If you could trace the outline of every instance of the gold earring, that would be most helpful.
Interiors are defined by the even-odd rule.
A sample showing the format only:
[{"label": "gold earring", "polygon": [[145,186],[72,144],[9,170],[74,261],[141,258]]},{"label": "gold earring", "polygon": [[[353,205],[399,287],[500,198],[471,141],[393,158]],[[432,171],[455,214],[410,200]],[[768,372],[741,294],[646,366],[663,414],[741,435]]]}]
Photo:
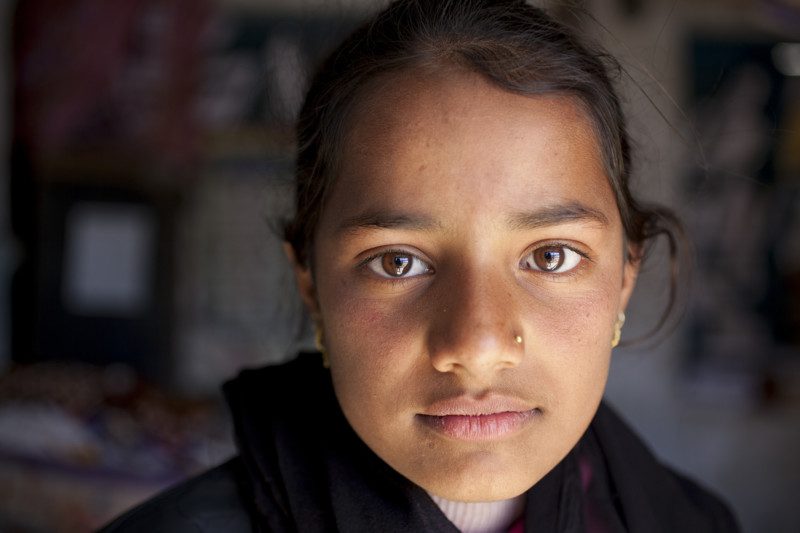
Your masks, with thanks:
[{"label": "gold earring", "polygon": [[324,345],[324,340],[323,329],[320,322],[315,322],[314,326],[315,330],[315,345],[316,349],[320,352],[322,359],[322,364],[324,368],[330,368],[330,364],[327,352]]},{"label": "gold earring", "polygon": [[619,312],[615,326],[614,334],[611,343],[612,348],[617,347],[621,339],[622,328],[625,322],[626,318],[624,312]]},{"label": "gold earring", "polygon": [[516,335],[514,338],[515,343],[521,345],[523,341],[522,337],[520,335]]}]

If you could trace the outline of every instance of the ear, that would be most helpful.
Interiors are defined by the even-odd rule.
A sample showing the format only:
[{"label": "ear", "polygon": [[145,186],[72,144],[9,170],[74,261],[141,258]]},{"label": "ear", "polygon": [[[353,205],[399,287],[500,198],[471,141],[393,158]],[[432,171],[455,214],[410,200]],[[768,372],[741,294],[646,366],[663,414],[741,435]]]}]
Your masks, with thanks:
[{"label": "ear", "polygon": [[620,294],[619,311],[624,312],[635,287],[636,282],[642,259],[641,255],[641,251],[638,246],[629,245],[628,253],[624,261],[623,270],[622,289]]},{"label": "ear", "polygon": [[296,255],[293,248],[288,242],[283,242],[283,249],[292,267],[294,273],[297,286],[301,297],[308,311],[312,317],[320,315],[318,300],[311,270],[308,266],[302,265],[298,262]]}]

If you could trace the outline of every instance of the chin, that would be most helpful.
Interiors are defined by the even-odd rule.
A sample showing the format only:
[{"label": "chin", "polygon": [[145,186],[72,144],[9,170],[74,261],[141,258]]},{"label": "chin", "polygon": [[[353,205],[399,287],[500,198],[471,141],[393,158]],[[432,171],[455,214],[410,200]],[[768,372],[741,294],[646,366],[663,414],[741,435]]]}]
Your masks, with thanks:
[{"label": "chin", "polygon": [[524,480],[518,479],[510,480],[507,476],[499,475],[495,473],[491,479],[483,478],[477,483],[474,478],[469,478],[465,484],[462,480],[438,479],[428,487],[422,486],[427,492],[448,500],[466,502],[485,502],[511,499],[528,491],[539,479],[530,479]]},{"label": "chin", "polygon": [[469,502],[483,502],[510,499],[524,493],[539,481],[555,465],[538,465],[526,468],[522,461],[510,459],[505,460],[486,454],[472,458],[459,464],[452,465],[448,468],[430,468],[416,479],[412,476],[412,480],[428,492],[447,500]]}]

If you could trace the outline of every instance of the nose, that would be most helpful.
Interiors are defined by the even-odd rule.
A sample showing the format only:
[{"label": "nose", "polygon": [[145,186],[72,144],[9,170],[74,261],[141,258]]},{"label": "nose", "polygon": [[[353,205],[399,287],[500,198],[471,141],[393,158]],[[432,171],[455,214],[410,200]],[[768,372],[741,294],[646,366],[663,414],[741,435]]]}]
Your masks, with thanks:
[{"label": "nose", "polygon": [[523,357],[524,349],[524,339],[513,295],[516,284],[498,275],[497,270],[477,269],[470,272],[461,272],[456,276],[448,276],[448,281],[440,285],[441,296],[432,307],[433,316],[428,333],[428,350],[432,365],[437,371],[454,373],[466,377],[481,379],[489,378],[500,370],[517,366]]}]

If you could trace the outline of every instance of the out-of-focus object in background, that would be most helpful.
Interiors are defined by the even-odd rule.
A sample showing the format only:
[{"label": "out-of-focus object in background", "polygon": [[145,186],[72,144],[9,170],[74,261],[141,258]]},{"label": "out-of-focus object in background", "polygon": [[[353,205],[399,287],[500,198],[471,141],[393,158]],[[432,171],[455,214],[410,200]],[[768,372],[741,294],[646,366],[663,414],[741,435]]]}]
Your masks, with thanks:
[{"label": "out-of-focus object in background", "polygon": [[203,39],[213,11],[207,1],[181,0],[108,2],[88,0],[66,3],[49,0],[20,0],[13,19],[14,116],[11,167],[12,228],[23,256],[12,284],[12,356],[18,363],[45,360],[80,360],[99,364],[123,362],[149,378],[168,384],[173,374],[173,228],[181,196],[196,171],[203,139],[193,104],[203,65]]},{"label": "out-of-focus object in background", "polygon": [[167,393],[137,378],[134,370],[123,365],[112,365],[104,368],[81,363],[48,362],[16,367],[0,379],[0,531],[46,531],[79,532],[94,530],[116,514],[158,490],[222,460],[233,453],[228,424],[220,403],[213,400],[189,400]]},{"label": "out-of-focus object in background", "polygon": [[800,395],[800,224],[800,95],[800,53],[800,43],[768,40],[696,38],[692,47],[694,94],[699,137],[704,152],[699,158],[699,169],[687,179],[687,217],[698,255],[692,307],[688,316],[689,348],[685,366],[685,377],[700,402],[711,401],[739,407],[758,407],[779,400],[783,395]]}]

